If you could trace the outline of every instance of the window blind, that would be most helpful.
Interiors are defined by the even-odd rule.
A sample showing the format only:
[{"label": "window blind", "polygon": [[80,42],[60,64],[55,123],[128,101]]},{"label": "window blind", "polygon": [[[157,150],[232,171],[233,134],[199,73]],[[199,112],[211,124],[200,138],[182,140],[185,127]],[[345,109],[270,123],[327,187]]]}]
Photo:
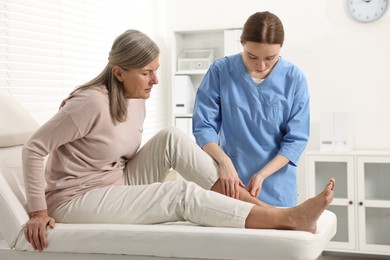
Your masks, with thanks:
[{"label": "window blind", "polygon": [[[0,93],[9,93],[22,103],[22,104],[41,125],[57,112],[60,103],[75,87],[88,81],[100,73],[106,64],[110,48],[115,37],[127,29],[137,29],[145,33],[153,39],[159,38],[157,30],[159,22],[159,0],[138,1],[130,0],[26,0],[0,0]],[[144,142],[150,138],[153,134],[167,124],[167,106],[164,102],[163,90],[160,86],[153,90],[151,98],[147,102],[147,117],[144,127]]]}]

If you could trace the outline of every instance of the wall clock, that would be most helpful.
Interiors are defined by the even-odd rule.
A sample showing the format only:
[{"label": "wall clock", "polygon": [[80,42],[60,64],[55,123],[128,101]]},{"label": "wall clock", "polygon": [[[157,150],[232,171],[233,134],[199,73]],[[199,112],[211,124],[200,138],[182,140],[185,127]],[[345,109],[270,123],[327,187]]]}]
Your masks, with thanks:
[{"label": "wall clock", "polygon": [[374,21],[378,19],[384,15],[387,9],[388,4],[388,0],[347,0],[348,8],[349,12],[353,18],[360,22],[370,22]]}]

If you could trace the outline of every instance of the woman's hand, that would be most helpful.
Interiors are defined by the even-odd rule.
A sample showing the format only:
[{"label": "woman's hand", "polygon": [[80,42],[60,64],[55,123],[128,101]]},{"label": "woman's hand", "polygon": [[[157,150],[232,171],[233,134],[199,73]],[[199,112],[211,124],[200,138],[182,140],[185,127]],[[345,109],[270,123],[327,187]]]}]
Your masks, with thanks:
[{"label": "woman's hand", "polygon": [[247,189],[252,196],[254,197],[258,197],[262,188],[262,185],[265,178],[259,173],[258,173],[254,175],[253,175],[248,184],[248,188]]},{"label": "woman's hand", "polygon": [[224,162],[219,164],[219,175],[222,187],[222,192],[223,194],[236,199],[239,199],[239,194],[240,186],[245,188],[245,186],[242,182],[238,176],[238,174],[233,164],[230,159]]},{"label": "woman's hand", "polygon": [[46,232],[46,227],[49,226],[52,230],[55,226],[55,219],[48,216],[47,210],[32,212],[29,220],[28,220],[24,229],[25,238],[32,246],[35,251],[41,252],[48,247],[47,237]]}]

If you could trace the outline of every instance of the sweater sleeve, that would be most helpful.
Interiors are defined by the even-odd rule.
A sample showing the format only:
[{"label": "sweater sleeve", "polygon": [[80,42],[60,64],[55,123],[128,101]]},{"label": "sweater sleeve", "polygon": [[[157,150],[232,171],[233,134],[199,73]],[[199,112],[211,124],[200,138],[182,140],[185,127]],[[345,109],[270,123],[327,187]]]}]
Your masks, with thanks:
[{"label": "sweater sleeve", "polygon": [[[22,150],[22,158],[23,174],[29,211],[31,212],[48,209],[45,196],[45,191],[44,160],[46,156],[59,147],[63,145],[85,136],[94,124],[93,123],[98,115],[90,113],[98,113],[93,110],[94,105],[90,102],[95,102],[93,98],[88,97],[86,93],[81,93],[83,95],[66,100],[65,106],[60,109],[55,115],[38,129],[24,146]],[[80,123],[84,120],[83,124]]]},{"label": "sweater sleeve", "polygon": [[30,139],[24,146],[22,150],[23,173],[27,200],[30,213],[31,212],[47,209],[45,194],[44,163],[44,158],[52,151],[58,147],[79,137],[80,136],[78,130],[69,114],[59,111],[55,116],[37,130]]}]

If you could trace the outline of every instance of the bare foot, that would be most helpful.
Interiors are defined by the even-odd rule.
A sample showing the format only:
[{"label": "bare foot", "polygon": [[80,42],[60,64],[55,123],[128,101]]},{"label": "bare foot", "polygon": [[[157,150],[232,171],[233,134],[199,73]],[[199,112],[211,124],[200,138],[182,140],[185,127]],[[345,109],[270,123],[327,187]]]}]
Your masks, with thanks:
[{"label": "bare foot", "polygon": [[292,219],[292,223],[295,223],[293,229],[312,232],[310,233],[315,233],[317,228],[317,221],[323,212],[333,200],[334,192],[333,192],[335,185],[335,179],[332,178],[321,193],[314,197],[307,200],[301,204],[291,209],[292,210],[291,215]]}]

